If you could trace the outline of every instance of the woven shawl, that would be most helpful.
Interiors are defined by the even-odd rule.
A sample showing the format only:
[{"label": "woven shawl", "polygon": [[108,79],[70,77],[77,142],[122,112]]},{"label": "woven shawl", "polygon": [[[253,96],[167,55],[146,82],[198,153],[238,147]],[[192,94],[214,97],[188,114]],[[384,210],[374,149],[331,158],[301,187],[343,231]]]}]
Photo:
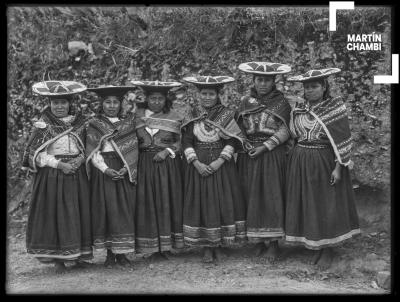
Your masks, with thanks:
[{"label": "woven shawl", "polygon": [[[54,115],[51,111],[50,107],[47,107],[43,112],[38,122],[34,124],[34,129],[28,141],[23,155],[22,168],[24,170],[28,170],[35,173],[38,171],[35,162],[37,155],[47,147],[61,137],[67,134],[73,135],[77,140],[79,150],[84,154],[85,143],[85,126],[88,120],[80,113],[77,114],[70,123],[65,123]],[[36,126],[41,123],[43,127]]]},{"label": "woven shawl", "polygon": [[346,107],[340,96],[333,98],[328,98],[322,101],[315,106],[311,107],[306,103],[297,104],[291,115],[291,131],[294,135],[293,121],[296,114],[309,112],[321,125],[329,139],[337,159],[340,164],[347,166],[351,169],[354,163],[350,159],[353,144],[352,139]]},{"label": "woven shawl", "polygon": [[219,129],[221,137],[225,139],[234,138],[238,140],[243,145],[245,138],[238,125],[235,120],[235,113],[232,109],[227,108],[221,104],[217,104],[209,110],[207,111],[203,108],[201,106],[197,106],[188,110],[185,115],[181,128],[182,130],[189,124],[193,122],[203,120],[205,124],[208,124],[209,126],[213,126]]},{"label": "woven shawl", "polygon": [[138,143],[136,135],[135,122],[135,116],[131,112],[126,118],[114,124],[109,121],[104,115],[100,114],[90,120],[87,127],[86,146],[86,166],[89,179],[90,177],[90,167],[89,162],[92,157],[101,147],[104,140],[106,139],[110,142],[128,170],[129,179],[132,183],[136,183],[137,175],[138,149]]},{"label": "woven shawl", "polygon": [[275,88],[269,93],[261,97],[257,95],[257,92],[253,86],[250,91],[250,95],[243,98],[241,104],[239,111],[238,119],[241,119],[244,115],[257,113],[263,111],[267,112],[275,116],[284,123],[284,124],[289,132],[289,128],[290,116],[291,108],[288,102],[284,97],[283,93]]},{"label": "woven shawl", "polygon": [[151,117],[145,117],[145,109],[140,108],[136,113],[137,118],[136,125],[136,129],[144,127],[148,127],[152,129],[154,128],[163,130],[175,133],[180,134],[180,129],[182,118],[179,114],[172,110],[167,113],[160,112],[152,114]]}]

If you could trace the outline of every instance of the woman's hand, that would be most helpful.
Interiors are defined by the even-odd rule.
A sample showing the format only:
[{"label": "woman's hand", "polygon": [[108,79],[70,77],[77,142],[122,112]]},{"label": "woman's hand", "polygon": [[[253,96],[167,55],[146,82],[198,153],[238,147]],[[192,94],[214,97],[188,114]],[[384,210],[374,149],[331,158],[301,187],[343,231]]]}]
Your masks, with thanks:
[{"label": "woman's hand", "polygon": [[341,179],[341,165],[337,163],[335,168],[332,173],[331,176],[330,184],[333,185],[337,184]]},{"label": "woman's hand", "polygon": [[84,158],[80,156],[77,157],[72,159],[68,161],[69,165],[70,163],[74,169],[74,172],[79,168],[84,161]]},{"label": "woman's hand", "polygon": [[248,154],[250,158],[255,158],[263,153],[268,150],[266,146],[262,145],[257,147],[256,147],[249,151]]},{"label": "woman's hand", "polygon": [[114,180],[118,180],[119,178],[119,173],[113,169],[109,168],[107,168],[104,172],[104,174],[110,177]]},{"label": "woman's hand", "polygon": [[254,148],[252,144],[247,141],[244,143],[244,148],[246,152],[248,152],[252,150]]},{"label": "woman's hand", "polygon": [[125,167],[121,168],[118,172],[117,170],[118,176],[119,177],[113,177],[112,179],[114,180],[123,179],[128,170],[126,169],[128,168]]},{"label": "woman's hand", "polygon": [[212,169],[213,173],[215,172],[224,164],[225,160],[223,158],[219,158],[209,164],[208,167],[210,167]]},{"label": "woman's hand", "polygon": [[57,168],[62,170],[63,173],[68,175],[69,174],[74,174],[76,170],[75,169],[72,164],[68,163],[69,162],[64,162],[60,161],[57,166]]},{"label": "woman's hand", "polygon": [[159,152],[153,157],[153,161],[156,162],[161,162],[165,160],[169,154],[168,150],[164,149],[166,150],[163,150]]},{"label": "woman's hand", "polygon": [[194,166],[201,176],[206,177],[212,174],[213,173],[212,168],[211,168],[205,164],[200,162],[201,161],[195,160],[193,163]]}]

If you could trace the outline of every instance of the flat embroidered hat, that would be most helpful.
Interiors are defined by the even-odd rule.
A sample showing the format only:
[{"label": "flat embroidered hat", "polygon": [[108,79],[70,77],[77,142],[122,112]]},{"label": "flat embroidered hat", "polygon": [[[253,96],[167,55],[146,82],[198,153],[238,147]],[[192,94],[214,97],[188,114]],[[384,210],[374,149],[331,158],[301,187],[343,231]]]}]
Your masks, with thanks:
[{"label": "flat embroidered hat", "polygon": [[187,77],[183,78],[183,81],[193,84],[199,88],[199,89],[204,88],[214,88],[221,87],[226,84],[234,81],[236,80],[232,77],[228,76],[194,76],[190,77]]},{"label": "flat embroidered hat", "polygon": [[32,91],[36,94],[49,97],[55,97],[70,96],[87,90],[86,86],[78,82],[72,81],[43,81],[35,83],[32,87]]},{"label": "flat embroidered hat", "polygon": [[337,68],[325,68],[327,69],[311,70],[310,70],[303,74],[295,76],[290,77],[286,80],[291,81],[301,82],[324,78],[337,73],[341,71],[341,69]]},{"label": "flat embroidered hat", "polygon": [[291,67],[290,66],[286,64],[267,62],[247,62],[239,65],[238,67],[241,71],[252,74],[259,75],[274,75],[283,74],[287,73],[291,71]]},{"label": "flat embroidered hat", "polygon": [[144,81],[132,80],[131,82],[133,85],[141,87],[144,90],[148,92],[153,92],[168,93],[169,90],[173,88],[182,86],[182,83],[173,81]]}]

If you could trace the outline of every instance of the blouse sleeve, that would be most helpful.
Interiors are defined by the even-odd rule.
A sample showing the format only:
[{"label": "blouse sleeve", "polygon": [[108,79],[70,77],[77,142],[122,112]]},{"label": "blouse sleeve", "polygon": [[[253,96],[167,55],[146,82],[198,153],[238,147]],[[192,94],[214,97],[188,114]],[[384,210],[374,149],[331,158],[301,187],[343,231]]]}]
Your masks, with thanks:
[{"label": "blouse sleeve", "polygon": [[103,158],[99,151],[98,151],[93,154],[92,161],[93,165],[104,173],[105,171],[108,167],[105,163]]},{"label": "blouse sleeve", "polygon": [[221,152],[219,157],[220,157],[227,161],[231,160],[233,155],[235,151],[235,146],[237,145],[236,140],[237,139],[231,138],[230,139],[224,140],[225,146]]},{"label": "blouse sleeve", "polygon": [[38,167],[42,167],[49,166],[47,167],[57,168],[58,164],[60,160],[57,160],[54,155],[51,155],[46,152],[48,151],[43,151],[38,154],[35,160]]},{"label": "blouse sleeve", "polygon": [[179,152],[180,152],[182,148],[179,134],[175,133],[173,133],[173,138],[174,136],[175,143],[171,144],[171,146],[167,148],[166,148],[170,154],[171,157],[174,158],[175,158],[176,154],[174,153]]},{"label": "blouse sleeve", "polygon": [[280,122],[280,125],[277,131],[263,143],[268,149],[270,151],[271,151],[276,147],[287,141],[290,137],[290,134],[283,122]]},{"label": "blouse sleeve", "polygon": [[189,164],[191,163],[198,158],[194,149],[193,146],[194,141],[195,137],[193,133],[193,123],[190,124],[190,125],[186,127],[183,131],[182,138],[182,148],[184,151],[185,156]]}]

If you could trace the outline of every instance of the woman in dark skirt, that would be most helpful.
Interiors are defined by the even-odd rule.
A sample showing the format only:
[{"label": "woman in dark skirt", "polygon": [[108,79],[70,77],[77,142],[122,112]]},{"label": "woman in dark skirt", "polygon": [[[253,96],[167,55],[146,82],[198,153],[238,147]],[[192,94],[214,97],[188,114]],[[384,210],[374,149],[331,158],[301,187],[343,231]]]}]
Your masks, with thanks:
[{"label": "woman in dark skirt", "polygon": [[254,86],[250,91],[250,95],[243,97],[238,117],[238,123],[246,135],[246,149],[238,153],[237,165],[247,204],[247,214],[246,218],[247,230],[247,238],[250,243],[256,243],[255,250],[255,255],[260,255],[266,250],[266,244],[270,243],[265,254],[268,260],[273,261],[277,259],[279,255],[278,239],[284,238],[285,188],[285,176],[287,157],[287,142],[290,137],[289,126],[290,113],[291,109],[289,104],[282,93],[275,87],[275,75],[289,72],[291,68],[287,65],[277,63],[261,62],[250,62],[239,65],[239,69],[253,75]]},{"label": "woman in dark skirt", "polygon": [[87,129],[86,150],[87,157],[86,164],[91,183],[91,203],[93,234],[93,244],[95,249],[107,249],[107,256],[104,266],[110,267],[117,263],[123,266],[130,266],[131,264],[126,254],[135,251],[135,213],[138,146],[135,130],[135,119],[133,114],[129,112],[124,119],[120,119],[122,97],[133,87],[127,86],[105,86],[107,87],[89,88],[88,90],[99,94],[101,98],[101,112],[90,121]]},{"label": "woman in dark skirt", "polygon": [[311,70],[302,75],[290,78],[287,80],[303,82],[305,99],[305,103],[297,104],[292,113],[290,126],[293,134],[296,138],[296,145],[290,153],[288,161],[287,183],[286,228],[286,241],[304,245],[307,249],[317,250],[313,262],[322,268],[329,268],[333,257],[332,247],[360,233],[358,219],[349,171],[352,165],[350,158],[352,146],[352,140],[345,106],[340,97],[332,98],[329,94],[329,87],[326,77],[341,71],[337,67],[319,70]]},{"label": "woman in dark skirt", "polygon": [[85,137],[84,133],[86,120],[81,114],[71,115],[70,109],[73,95],[86,90],[85,86],[77,82],[63,81],[48,81],[33,84],[33,92],[50,97],[50,106],[44,110],[38,122],[34,123],[34,131],[28,142],[23,161],[22,167],[36,173],[34,179],[28,220],[26,242],[27,252],[34,255],[40,261],[44,263],[55,263],[56,272],[60,273],[66,271],[65,262],[74,260],[78,266],[86,266],[84,261],[93,257],[91,245],[90,196],[88,180],[86,174],[84,162]]},{"label": "woman in dark skirt", "polygon": [[183,190],[181,153],[180,132],[182,117],[171,109],[172,102],[168,95],[169,89],[182,85],[177,82],[143,81],[131,81],[135,85],[140,87],[145,91],[146,100],[144,104],[138,104],[136,128],[139,146],[138,178],[136,212],[135,220],[136,226],[136,249],[138,253],[151,254],[152,258],[163,258],[168,259],[168,255],[172,248],[183,248],[182,216],[183,204]]},{"label": "woman in dark skirt", "polygon": [[184,199],[183,222],[184,241],[187,245],[204,247],[203,262],[211,262],[222,257],[220,246],[230,246],[236,242],[242,242],[245,238],[245,204],[233,155],[235,146],[242,143],[244,137],[234,119],[234,112],[221,104],[219,97],[220,90],[224,84],[234,81],[234,78],[223,76],[207,76],[183,78],[187,82],[195,84],[199,90],[199,105],[190,110],[186,115],[182,127],[182,146],[187,162],[184,175]]}]

